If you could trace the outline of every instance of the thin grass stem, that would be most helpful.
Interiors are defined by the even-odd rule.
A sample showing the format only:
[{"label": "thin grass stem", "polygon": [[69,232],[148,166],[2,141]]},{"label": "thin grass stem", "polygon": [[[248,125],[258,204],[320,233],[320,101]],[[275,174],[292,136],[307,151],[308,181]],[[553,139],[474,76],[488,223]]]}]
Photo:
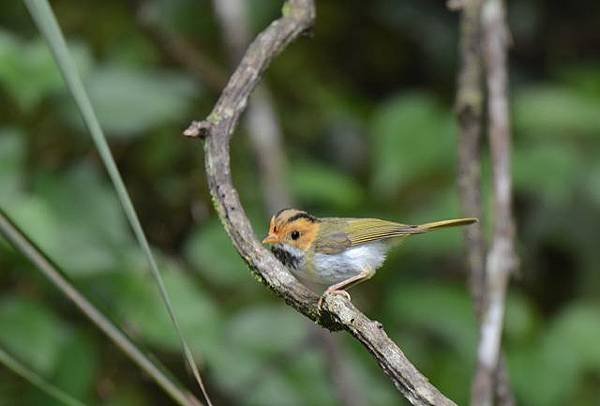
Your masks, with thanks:
[{"label": "thin grass stem", "polygon": [[47,0],[23,0],[27,7],[36,25],[48,44],[67,86],[79,109],[83,120],[91,135],[112,182],[121,204],[139,244],[144,252],[157,285],[161,297],[174,327],[184,353],[184,357],[192,371],[195,378],[209,406],[212,406],[191,351],[183,335],[156,262],[135,210],[120,174],[93,108],[68,49],[64,38],[50,5]]},{"label": "thin grass stem", "polygon": [[63,403],[68,406],[85,406],[85,404],[73,397],[54,385],[50,383],[38,374],[28,368],[3,349],[0,346],[0,363],[10,370],[24,379],[51,397]]},{"label": "thin grass stem", "polygon": [[0,208],[0,233],[17,251],[21,253],[32,263],[68,298],[104,333],[112,340],[115,345],[119,348],[156,382],[174,401],[183,406],[201,403],[193,395],[181,389],[170,379],[144,354],[140,351],[132,341],[69,282],[67,278],[35,244],[28,239],[25,235]]}]

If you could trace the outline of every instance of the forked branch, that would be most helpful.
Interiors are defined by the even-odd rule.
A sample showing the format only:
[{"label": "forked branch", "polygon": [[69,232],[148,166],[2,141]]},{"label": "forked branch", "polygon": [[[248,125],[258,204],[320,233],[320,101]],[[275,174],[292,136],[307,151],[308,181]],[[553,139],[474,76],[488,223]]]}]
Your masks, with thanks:
[{"label": "forked branch", "polygon": [[231,178],[229,143],[240,117],[246,106],[249,96],[272,59],[277,55],[292,41],[311,28],[315,17],[315,8],[312,0],[290,0],[283,6],[283,16],[275,21],[253,41],[227,84],[209,117],[205,121],[195,122],[183,133],[187,136],[205,138],[205,163],[208,183],[214,205],[223,224],[236,249],[260,281],[298,311],[332,331],[343,329],[349,332],[369,350],[400,392],[414,405],[453,405],[454,403],[445,397],[413,366],[400,349],[386,334],[381,324],[369,319],[348,300],[338,295],[329,295],[324,299],[322,312],[317,309],[317,296],[297,281],[274,256],[259,243],[251,227]]}]

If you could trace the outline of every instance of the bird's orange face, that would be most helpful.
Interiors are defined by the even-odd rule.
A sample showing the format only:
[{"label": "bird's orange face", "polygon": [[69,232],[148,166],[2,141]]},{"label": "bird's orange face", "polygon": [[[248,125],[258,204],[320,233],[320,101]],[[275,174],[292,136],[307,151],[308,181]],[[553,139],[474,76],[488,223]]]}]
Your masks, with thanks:
[{"label": "bird's orange face", "polygon": [[263,241],[263,243],[270,244],[285,244],[304,251],[308,251],[317,237],[320,225],[320,220],[303,211],[292,209],[284,209],[273,216],[271,220],[267,237]]}]

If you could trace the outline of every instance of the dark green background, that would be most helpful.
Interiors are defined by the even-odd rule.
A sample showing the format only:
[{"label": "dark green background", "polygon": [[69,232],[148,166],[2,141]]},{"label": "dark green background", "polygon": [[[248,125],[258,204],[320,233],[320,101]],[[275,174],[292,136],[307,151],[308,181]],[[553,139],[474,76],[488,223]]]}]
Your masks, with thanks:
[{"label": "dark green background", "polygon": [[[190,120],[205,118],[218,96],[213,87],[195,78],[162,53],[137,23],[128,1],[52,1],[148,236],[159,256],[169,291],[188,339],[201,357],[208,388],[217,404],[280,405],[337,404],[324,356],[307,321],[257,283],[234,251],[212,209],[204,175],[202,144],[179,136]],[[266,77],[283,130],[288,163],[286,183],[301,206],[317,215],[375,216],[413,223],[459,216],[456,182],[457,128],[452,109],[457,68],[458,16],[439,1],[406,0],[346,1],[321,0],[314,34],[297,41],[274,62]],[[514,140],[513,169],[521,271],[510,285],[504,339],[510,375],[518,402],[524,405],[594,405],[600,395],[600,29],[600,2],[517,0],[509,1],[511,101]],[[138,246],[134,242],[94,148],[48,52],[21,3],[5,1],[0,6],[0,205],[43,247],[91,300],[191,386],[175,338]],[[467,291],[462,236],[456,229],[413,239],[394,252],[375,278],[353,291],[353,301],[371,317],[381,321],[417,367],[448,396],[463,405],[469,397],[477,335],[471,302]],[[77,397],[90,403],[115,405],[168,404],[170,400],[17,253],[0,242],[0,344],[27,365]],[[227,73],[227,55],[210,2],[205,0],[154,1],[161,26],[182,36]],[[368,405],[392,405],[402,400],[368,354],[346,335],[338,335],[352,383]],[[259,236],[267,229],[267,219],[254,156],[242,126],[233,138],[232,163],[236,185]],[[5,369],[0,368],[0,405],[51,404],[51,400]],[[281,1],[251,0],[251,28],[255,34],[280,14]],[[486,143],[484,164],[486,229],[490,226],[489,162]]]}]

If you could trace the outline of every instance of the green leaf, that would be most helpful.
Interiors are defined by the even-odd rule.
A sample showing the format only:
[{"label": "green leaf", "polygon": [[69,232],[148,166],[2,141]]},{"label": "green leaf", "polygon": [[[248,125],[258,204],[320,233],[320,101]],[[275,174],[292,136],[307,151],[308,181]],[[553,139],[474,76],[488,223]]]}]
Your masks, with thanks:
[{"label": "green leaf", "polygon": [[129,233],[118,203],[106,185],[103,185],[93,167],[84,165],[74,168],[61,176],[47,175],[36,180],[33,194],[14,205],[8,207],[10,213],[36,243],[54,259],[59,259],[66,272],[73,276],[83,276],[116,269],[128,250],[135,250],[135,245]]},{"label": "green leaf", "polygon": [[598,111],[600,111],[600,97],[591,97],[570,87],[553,85],[539,85],[521,89],[514,98],[514,106],[515,126],[519,134],[530,136],[534,135],[542,137],[555,136],[565,137],[582,136],[596,136],[600,131],[600,120],[598,120]]},{"label": "green leaf", "polygon": [[579,93],[585,94],[596,98],[600,97],[600,66],[598,63],[577,61],[579,62],[570,66],[559,65],[559,76],[564,83],[575,90]]},{"label": "green leaf", "polygon": [[[523,398],[526,404],[563,405],[574,392],[579,384],[583,382],[585,371],[591,371],[600,372],[600,350],[597,344],[600,340],[600,310],[597,305],[585,303],[577,303],[569,306],[554,320],[548,329],[532,345],[509,352],[510,372],[519,396]],[[548,371],[560,371],[560,373],[548,373]]]},{"label": "green leaf", "polygon": [[302,204],[308,206],[317,205],[331,208],[346,209],[351,209],[357,207],[361,202],[364,195],[363,191],[353,178],[333,169],[315,162],[305,161],[293,165],[289,173],[292,192]]},{"label": "green leaf", "polygon": [[59,319],[44,306],[33,301],[14,296],[6,296],[0,300],[0,341],[7,350],[28,365],[34,370],[44,375],[49,374],[55,367],[58,361],[66,338],[67,328]]},{"label": "green leaf", "polygon": [[[0,31],[0,82],[18,102],[20,108],[26,112],[30,111],[38,105],[48,95],[64,87],[63,81],[48,49],[44,43],[38,39],[26,42],[5,31]],[[69,47],[78,66],[83,71],[87,71],[91,64],[91,58],[87,48],[80,44],[74,44]]]},{"label": "green leaf", "polygon": [[234,249],[219,220],[214,219],[194,231],[186,243],[184,250],[186,259],[191,263],[200,274],[212,283],[221,287],[232,287],[241,288],[247,286],[255,287],[257,285],[251,282],[248,277],[247,266]]},{"label": "green leaf", "polygon": [[[157,126],[182,119],[187,114],[194,96],[198,93],[198,85],[185,76],[171,72],[134,69],[124,65],[110,64],[94,70],[85,80],[87,90],[100,122],[107,134],[117,137],[132,137],[141,135],[145,131]],[[78,114],[69,100],[69,120],[80,128],[82,124]]]},{"label": "green leaf", "polygon": [[386,196],[391,196],[410,183],[434,173],[443,173],[454,169],[456,150],[455,142],[456,136],[455,121],[449,111],[441,109],[428,94],[414,93],[396,97],[386,102],[378,108],[372,120],[371,131],[373,147],[372,156],[373,170],[372,185],[375,191]]},{"label": "green leaf", "polygon": [[473,349],[477,344],[477,331],[471,299],[464,288],[460,289],[446,285],[418,284],[414,283],[409,285],[404,284],[397,289],[397,293],[388,298],[388,313],[393,314],[402,326],[413,326],[436,334],[461,355],[463,360],[473,359],[474,355]]},{"label": "green leaf", "polygon": [[[162,303],[156,299],[156,288],[150,279],[139,273],[130,271],[125,274],[115,275],[114,283],[117,290],[111,296],[115,297],[115,309],[131,328],[136,331],[150,343],[159,347],[175,351],[179,349],[179,340]],[[218,345],[217,339],[220,329],[218,309],[206,292],[199,287],[173,263],[162,266],[165,285],[172,298],[172,303],[182,330],[193,351],[201,353],[212,351],[214,346]]]},{"label": "green leaf", "polygon": [[226,333],[230,338],[231,345],[237,347],[265,354],[274,354],[283,352],[288,348],[293,348],[299,345],[305,339],[307,323],[300,315],[283,306],[257,306],[252,307],[233,316],[226,327]]},{"label": "green leaf", "polygon": [[[452,184],[429,193],[427,199],[416,208],[410,218],[400,220],[418,224],[447,219],[461,217],[460,213],[458,197],[456,186]],[[437,230],[421,237],[417,236],[406,243],[410,245],[410,251],[412,254],[429,256],[434,255],[442,256],[451,253],[460,254],[463,242],[463,237],[462,228],[453,228]]]},{"label": "green leaf", "polygon": [[600,163],[596,162],[597,163],[590,165],[592,166],[588,169],[587,182],[587,192],[591,195],[591,200],[595,203],[597,207],[600,207]]},{"label": "green leaf", "polygon": [[282,404],[297,405],[312,404],[327,405],[334,404],[330,385],[327,381],[326,366],[321,353],[313,346],[308,346],[309,326],[305,319],[281,305],[273,306],[263,305],[244,309],[234,316],[225,327],[221,344],[210,356],[216,381],[241,402],[253,405],[277,405]]},{"label": "green leaf", "polygon": [[21,197],[21,189],[23,181],[23,173],[22,173],[25,156],[25,152],[24,135],[19,130],[8,128],[0,129],[0,189],[3,193],[0,193],[0,205],[7,207],[18,202]]},{"label": "green leaf", "polygon": [[569,306],[560,316],[555,322],[547,338],[552,344],[552,351],[556,350],[565,343],[568,343],[568,349],[563,349],[563,351],[568,352],[572,358],[576,358],[583,368],[590,368],[600,372],[600,335],[600,307],[592,304],[579,303]]},{"label": "green leaf", "polygon": [[506,305],[504,325],[504,332],[507,342],[527,342],[533,335],[538,327],[539,321],[537,318],[532,305],[524,295],[513,292],[509,293],[506,301]]},{"label": "green leaf", "polygon": [[[514,152],[514,177],[515,187],[525,193],[533,195],[558,205],[567,203],[571,198],[578,179],[583,167],[582,157],[578,150],[572,146],[563,142],[554,142],[550,140],[545,142],[519,146]],[[552,168],[552,176],[548,176],[548,168]]]},{"label": "green leaf", "polygon": [[[53,375],[53,382],[63,390],[77,399],[89,399],[93,391],[97,371],[99,364],[99,355],[94,344],[88,337],[81,334],[73,334],[67,338],[59,355]],[[57,401],[46,398],[37,403],[47,405],[54,405],[58,406],[63,405]]]}]

